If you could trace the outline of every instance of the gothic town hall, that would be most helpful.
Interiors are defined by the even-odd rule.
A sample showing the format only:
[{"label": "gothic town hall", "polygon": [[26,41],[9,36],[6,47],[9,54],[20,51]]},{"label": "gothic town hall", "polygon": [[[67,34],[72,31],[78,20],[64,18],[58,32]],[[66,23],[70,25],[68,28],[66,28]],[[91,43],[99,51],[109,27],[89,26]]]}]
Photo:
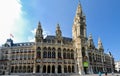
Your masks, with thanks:
[{"label": "gothic town hall", "polygon": [[80,75],[98,73],[99,71],[104,72],[112,72],[114,69],[114,59],[110,52],[110,54],[108,54],[104,53],[104,49],[101,41],[99,37],[98,42],[98,47],[95,47],[93,39],[91,33],[88,38],[86,32],[87,32],[86,27],[87,29],[86,22],[86,18],[84,14],[83,16],[83,12],[80,4],[78,4],[78,5],[74,19],[73,26],[71,27],[72,29],[72,38],[64,37],[62,36],[62,32],[59,24],[57,24],[56,29],[56,34],[55,36],[51,35],[46,35],[48,36],[44,38],[43,35],[43,31],[42,26],[40,22],[38,22],[38,24],[35,37],[35,42],[29,42],[17,43],[13,43],[13,40],[11,39],[7,39],[6,43],[1,46],[3,47],[0,47],[0,74],[3,75],[17,75],[24,76],[33,75],[33,74],[37,76],[69,76]]}]

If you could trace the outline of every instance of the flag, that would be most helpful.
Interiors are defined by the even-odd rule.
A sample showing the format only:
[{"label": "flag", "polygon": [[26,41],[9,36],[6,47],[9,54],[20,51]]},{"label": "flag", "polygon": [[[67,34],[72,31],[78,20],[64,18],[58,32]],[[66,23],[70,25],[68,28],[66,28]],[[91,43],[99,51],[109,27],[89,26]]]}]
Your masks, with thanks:
[{"label": "flag", "polygon": [[10,33],[10,37],[14,38],[15,37],[11,34]]}]

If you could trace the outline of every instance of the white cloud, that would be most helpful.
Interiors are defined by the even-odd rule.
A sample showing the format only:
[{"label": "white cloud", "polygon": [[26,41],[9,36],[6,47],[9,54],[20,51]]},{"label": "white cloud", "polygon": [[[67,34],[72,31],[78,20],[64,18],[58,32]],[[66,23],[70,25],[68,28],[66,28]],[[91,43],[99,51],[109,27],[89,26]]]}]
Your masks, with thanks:
[{"label": "white cloud", "polygon": [[24,12],[20,9],[22,8],[21,1],[19,0],[0,0],[0,45],[5,43],[5,42],[7,38],[10,38],[10,34],[11,32],[14,36],[14,41],[17,42],[21,40],[21,39],[16,36],[21,35],[24,33],[20,31],[23,29],[21,28],[25,27],[26,23],[27,25],[27,20],[26,20],[21,16],[26,12]]}]

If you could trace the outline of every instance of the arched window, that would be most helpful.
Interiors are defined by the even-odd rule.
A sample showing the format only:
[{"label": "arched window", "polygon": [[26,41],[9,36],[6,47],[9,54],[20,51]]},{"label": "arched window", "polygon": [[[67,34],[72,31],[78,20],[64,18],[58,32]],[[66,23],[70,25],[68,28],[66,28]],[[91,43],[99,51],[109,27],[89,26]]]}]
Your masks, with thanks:
[{"label": "arched window", "polygon": [[52,73],[55,73],[55,66],[53,64],[52,69]]},{"label": "arched window", "polygon": [[64,73],[67,73],[67,66],[65,64],[64,69]]},{"label": "arched window", "polygon": [[25,74],[26,70],[26,66],[23,66],[23,71]]},{"label": "arched window", "polygon": [[64,51],[63,56],[65,60],[66,58],[66,53]]},{"label": "arched window", "polygon": [[51,67],[50,69],[50,64],[47,69],[47,73],[50,73]]},{"label": "arched window", "polygon": [[61,58],[61,52],[59,50],[58,54],[58,58]]},{"label": "arched window", "polygon": [[45,50],[43,53],[43,58],[47,58],[47,52]]},{"label": "arched window", "polygon": [[30,73],[30,66],[27,67],[27,72]]},{"label": "arched window", "polygon": [[72,67],[68,66],[68,72],[71,73],[71,68]]},{"label": "arched window", "polygon": [[68,51],[67,55],[67,59],[70,59],[70,53]]},{"label": "arched window", "polygon": [[19,67],[19,71],[21,74],[22,70],[22,67],[20,65]]},{"label": "arched window", "polygon": [[83,35],[84,35],[84,27],[82,25],[80,28],[80,34]]},{"label": "arched window", "polygon": [[74,73],[74,64],[72,67],[72,73]]},{"label": "arched window", "polygon": [[18,70],[18,66],[15,67],[15,71],[17,74]]},{"label": "arched window", "polygon": [[59,73],[63,72],[61,71],[61,67],[62,66],[58,65],[58,73]]},{"label": "arched window", "polygon": [[51,58],[51,52],[49,50],[48,54],[48,58]]},{"label": "arched window", "polygon": [[74,55],[72,51],[71,55],[71,59],[74,59]]},{"label": "arched window", "polygon": [[58,58],[61,58],[61,48],[58,48]]},{"label": "arched window", "polygon": [[52,58],[55,58],[55,51],[53,51],[52,54]]},{"label": "arched window", "polygon": [[40,58],[41,58],[41,52],[39,51],[37,51],[37,57]]},{"label": "arched window", "polygon": [[14,71],[14,67],[12,65],[11,69],[11,73],[15,72]]},{"label": "arched window", "polygon": [[37,65],[36,68],[36,73],[39,73],[40,71],[40,65]]},{"label": "arched window", "polygon": [[33,66],[32,65],[30,71],[32,74],[33,70]]},{"label": "arched window", "polygon": [[44,64],[43,69],[43,73],[46,73],[46,66]]}]

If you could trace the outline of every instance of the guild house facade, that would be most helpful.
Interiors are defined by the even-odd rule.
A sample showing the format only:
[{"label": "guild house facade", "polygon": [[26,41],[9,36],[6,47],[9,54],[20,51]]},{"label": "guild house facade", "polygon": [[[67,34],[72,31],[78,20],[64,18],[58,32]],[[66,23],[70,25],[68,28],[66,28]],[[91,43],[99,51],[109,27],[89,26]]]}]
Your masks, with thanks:
[{"label": "guild house facade", "polygon": [[76,75],[91,74],[101,72],[112,72],[114,69],[114,59],[110,52],[109,54],[107,54],[104,53],[104,49],[101,41],[99,37],[98,42],[98,47],[95,47],[91,33],[88,38],[86,34],[86,18],[84,14],[83,16],[83,12],[80,4],[78,4],[78,5],[74,19],[73,25],[72,28],[72,38],[64,37],[62,36],[62,32],[59,24],[57,24],[56,31],[56,35],[55,36],[51,35],[46,36],[48,37],[43,38],[43,31],[42,26],[40,22],[38,22],[38,24],[35,37],[35,42],[29,42],[17,43],[13,43],[13,40],[11,39],[7,39],[6,43],[1,47],[0,48],[0,74],[20,75],[23,76],[23,74],[30,75],[32,74],[41,76],[69,76]]}]

